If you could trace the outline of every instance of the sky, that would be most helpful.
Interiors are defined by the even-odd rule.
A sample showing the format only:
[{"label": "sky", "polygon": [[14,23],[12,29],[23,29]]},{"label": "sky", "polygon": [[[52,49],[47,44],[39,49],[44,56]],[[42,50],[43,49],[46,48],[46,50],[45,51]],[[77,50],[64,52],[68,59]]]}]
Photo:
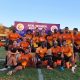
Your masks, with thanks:
[{"label": "sky", "polygon": [[5,26],[10,27],[12,24],[13,26],[15,21],[31,22],[49,23],[54,23],[62,25],[59,27],[63,28],[67,26],[71,29],[74,29],[72,28],[77,27],[80,31],[80,0],[0,0],[0,24],[4,24]]}]

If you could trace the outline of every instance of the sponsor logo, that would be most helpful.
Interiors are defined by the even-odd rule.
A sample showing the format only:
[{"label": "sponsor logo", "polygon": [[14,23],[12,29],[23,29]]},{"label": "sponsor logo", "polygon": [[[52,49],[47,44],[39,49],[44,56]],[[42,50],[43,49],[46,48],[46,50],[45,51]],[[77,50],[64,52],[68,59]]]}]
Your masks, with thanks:
[{"label": "sponsor logo", "polygon": [[51,30],[53,33],[55,28],[56,29],[58,30],[58,27],[56,25],[52,25],[54,26],[51,26]]},{"label": "sponsor logo", "polygon": [[24,30],[24,25],[20,23],[16,25],[18,26],[16,27],[18,31],[20,31]]}]

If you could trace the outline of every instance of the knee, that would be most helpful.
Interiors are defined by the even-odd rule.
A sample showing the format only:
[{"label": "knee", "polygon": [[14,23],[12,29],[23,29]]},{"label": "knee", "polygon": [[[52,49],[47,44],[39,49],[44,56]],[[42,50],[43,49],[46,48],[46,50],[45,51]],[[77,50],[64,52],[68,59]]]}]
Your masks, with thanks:
[{"label": "knee", "polygon": [[22,66],[17,66],[16,69],[18,70],[22,70]]}]

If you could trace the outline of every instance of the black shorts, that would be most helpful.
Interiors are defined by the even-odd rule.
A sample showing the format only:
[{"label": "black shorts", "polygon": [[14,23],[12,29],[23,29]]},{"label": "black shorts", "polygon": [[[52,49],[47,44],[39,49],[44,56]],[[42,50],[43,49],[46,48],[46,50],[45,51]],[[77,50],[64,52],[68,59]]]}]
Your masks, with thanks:
[{"label": "black shorts", "polygon": [[74,42],[74,47],[73,45],[74,54],[76,52],[80,52],[80,48],[79,50],[76,46],[80,46],[78,44]]},{"label": "black shorts", "polygon": [[74,53],[77,52],[79,52],[79,48],[78,50],[75,46],[73,49],[74,49]]},{"label": "black shorts", "polygon": [[31,48],[31,52],[36,52],[36,48],[32,46]]},{"label": "black shorts", "polygon": [[66,62],[70,61],[70,57],[69,57],[65,55],[64,54],[64,58],[65,62]]},{"label": "black shorts", "polygon": [[56,62],[58,58],[58,56],[54,56],[53,54],[52,58],[53,62]]},{"label": "black shorts", "polygon": [[51,59],[52,61],[52,55],[46,55],[45,58],[45,60],[50,60]]},{"label": "black shorts", "polygon": [[53,67],[53,64],[52,55],[46,55],[45,58],[46,61],[47,59],[48,63],[47,65],[50,65],[48,66]]},{"label": "black shorts", "polygon": [[58,54],[57,57],[58,60],[62,60],[61,54]]},{"label": "black shorts", "polygon": [[[47,44],[47,49],[50,49],[52,47],[48,41]],[[53,44],[52,43],[52,45],[53,45]]]},{"label": "black shorts", "polygon": [[45,61],[46,59],[45,55],[42,59],[42,57],[39,57],[41,56],[37,54],[36,57],[37,61]]},{"label": "black shorts", "polygon": [[9,45],[12,45],[13,43],[13,41],[11,40],[9,40]]},{"label": "black shorts", "polygon": [[17,67],[17,66],[21,66],[21,63],[16,64],[18,65],[12,66],[11,65],[11,69],[13,69]]}]

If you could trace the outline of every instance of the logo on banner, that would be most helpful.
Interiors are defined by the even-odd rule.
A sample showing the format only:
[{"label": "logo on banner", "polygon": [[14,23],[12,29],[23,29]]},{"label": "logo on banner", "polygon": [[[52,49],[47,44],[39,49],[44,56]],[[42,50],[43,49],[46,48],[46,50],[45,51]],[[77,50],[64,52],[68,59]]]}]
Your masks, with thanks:
[{"label": "logo on banner", "polygon": [[24,30],[24,25],[20,23],[16,25],[18,26],[16,27],[18,31],[20,31]]},{"label": "logo on banner", "polygon": [[52,25],[54,26],[51,26],[51,30],[53,33],[55,28],[56,29],[58,30],[58,27],[56,25]]}]

